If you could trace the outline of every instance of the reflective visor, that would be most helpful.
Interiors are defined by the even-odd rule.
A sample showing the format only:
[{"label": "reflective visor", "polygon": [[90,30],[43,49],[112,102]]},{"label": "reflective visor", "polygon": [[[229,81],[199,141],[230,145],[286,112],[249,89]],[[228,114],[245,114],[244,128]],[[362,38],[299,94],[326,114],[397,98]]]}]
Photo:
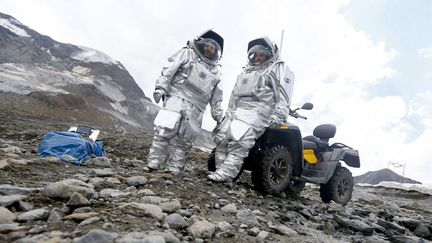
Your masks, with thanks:
[{"label": "reflective visor", "polygon": [[[261,45],[256,45],[249,49],[248,55],[249,65],[254,66],[263,64],[270,59],[273,55],[270,49],[265,47]],[[257,61],[256,58],[257,54],[261,54],[267,57],[260,63],[255,62]]]},{"label": "reflective visor", "polygon": [[197,40],[195,44],[196,45],[196,49],[200,52],[201,56],[208,59],[212,61],[216,61],[220,59],[221,51],[221,49],[218,43],[212,39],[208,38],[204,38],[204,39]]}]

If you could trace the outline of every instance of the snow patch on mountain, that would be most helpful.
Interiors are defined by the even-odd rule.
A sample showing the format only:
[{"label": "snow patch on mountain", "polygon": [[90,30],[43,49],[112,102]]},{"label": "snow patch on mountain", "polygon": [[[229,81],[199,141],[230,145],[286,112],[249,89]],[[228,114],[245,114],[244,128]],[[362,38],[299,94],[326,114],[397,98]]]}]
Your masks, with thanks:
[{"label": "snow patch on mountain", "polygon": [[100,83],[95,86],[100,90],[100,91],[114,102],[118,102],[118,103],[126,100],[126,96],[122,93],[122,88],[118,85],[114,83],[100,82]]},{"label": "snow patch on mountain", "polygon": [[82,75],[88,75],[86,74],[90,73],[91,69],[86,67],[78,66],[74,66],[76,67],[73,67],[72,71],[75,73]]},{"label": "snow patch on mountain", "polygon": [[15,25],[16,24],[21,24],[17,21],[12,19],[10,20],[2,18],[0,18],[0,26],[1,26],[7,29],[17,35],[23,37],[30,37],[27,32],[23,29]]},{"label": "snow patch on mountain", "polygon": [[82,50],[74,53],[70,56],[74,59],[79,60],[86,62],[99,62],[109,64],[117,64],[117,61],[113,60],[112,58],[100,51],[90,48],[82,46],[78,47]]},{"label": "snow patch on mountain", "polygon": [[382,187],[392,189],[396,189],[406,191],[415,191],[423,194],[430,195],[432,196],[432,185],[415,184],[405,183],[392,182],[388,181],[383,181],[378,184],[374,185],[364,183],[360,183],[356,184],[356,186],[367,187]]},{"label": "snow patch on mountain", "polygon": [[61,93],[66,94],[70,93],[65,90],[61,88],[65,86],[65,82],[72,82],[75,80],[69,80],[66,78],[56,78],[54,77],[65,76],[53,71],[48,71],[40,68],[34,65],[31,70],[23,68],[29,66],[27,65],[7,63],[4,64],[0,64],[0,90],[7,92],[12,92],[14,93],[26,95],[34,91],[43,91]]},{"label": "snow patch on mountain", "polygon": [[[49,66],[43,65],[31,65],[8,63],[0,64],[0,90],[20,94],[26,95],[34,91],[43,91],[67,94],[70,93],[65,89],[69,85],[75,86],[80,84],[89,85],[94,85],[101,93],[105,95],[115,103],[119,103],[126,100],[126,96],[122,93],[122,89],[118,84],[98,78],[91,76],[82,76],[92,71],[88,68],[78,66],[74,68],[72,72],[66,70],[60,71],[56,70]],[[127,110],[119,104],[114,106],[122,113],[127,113]]]},{"label": "snow patch on mountain", "polygon": [[116,102],[114,103],[110,103],[113,108],[118,111],[124,114],[128,114],[128,110],[127,107],[122,106],[120,103]]}]

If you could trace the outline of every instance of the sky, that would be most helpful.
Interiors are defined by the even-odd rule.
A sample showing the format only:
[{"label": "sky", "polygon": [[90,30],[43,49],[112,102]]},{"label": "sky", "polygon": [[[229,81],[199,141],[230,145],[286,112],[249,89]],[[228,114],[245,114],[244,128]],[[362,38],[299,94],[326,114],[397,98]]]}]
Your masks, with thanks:
[{"label": "sky", "polygon": [[[405,176],[424,182],[431,183],[432,159],[432,28],[432,0],[337,0],[331,1],[245,0],[241,1],[219,0],[210,1],[196,0],[121,1],[117,0],[37,0],[0,0],[0,12],[11,15],[27,26],[58,41],[90,47],[102,51],[123,64],[141,87],[147,96],[151,97],[155,82],[167,58],[192,39],[209,28],[221,34],[226,41],[221,65],[224,85],[224,97],[223,108],[227,107],[228,100],[237,76],[246,62],[247,43],[254,38],[267,36],[280,44],[281,30],[285,31],[281,56],[296,76],[292,107],[299,107],[305,102],[314,103],[314,110],[301,112],[308,120],[289,120],[301,127],[303,136],[311,134],[315,126],[324,123],[334,123],[337,127],[336,137],[330,141],[344,143],[359,150],[362,165],[360,169],[350,168],[354,175],[389,167],[401,175],[404,168],[390,165],[397,163],[405,166]],[[207,110],[202,127],[211,130],[215,124]]]}]

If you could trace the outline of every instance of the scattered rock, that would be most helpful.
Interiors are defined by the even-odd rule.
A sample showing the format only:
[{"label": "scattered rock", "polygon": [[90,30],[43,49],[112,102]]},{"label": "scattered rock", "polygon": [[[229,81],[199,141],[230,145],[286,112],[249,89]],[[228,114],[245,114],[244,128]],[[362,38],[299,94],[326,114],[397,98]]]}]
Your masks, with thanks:
[{"label": "scattered rock", "polygon": [[67,203],[68,206],[77,207],[83,206],[87,206],[91,204],[90,203],[88,199],[81,194],[77,192],[73,192],[73,193],[70,198],[70,199]]},{"label": "scattered rock", "polygon": [[96,177],[89,180],[90,185],[91,184],[94,185],[95,188],[111,188],[117,185],[121,184],[121,182],[118,178],[112,177],[102,177],[104,178],[98,177]]},{"label": "scattered rock", "polygon": [[0,160],[0,169],[3,169],[8,167],[9,165],[8,159],[2,159],[4,160]]},{"label": "scattered rock", "polygon": [[114,240],[118,237],[118,233],[112,233],[99,229],[93,229],[86,234],[79,238],[73,240],[74,243],[107,243],[114,242]]},{"label": "scattered rock", "polygon": [[110,159],[106,157],[98,157],[90,159],[89,163],[88,161],[87,163],[95,166],[104,167],[111,167],[111,159]]},{"label": "scattered rock", "polygon": [[87,213],[92,211],[91,207],[80,207],[75,209],[74,208],[73,213]]},{"label": "scattered rock", "polygon": [[334,224],[329,221],[326,221],[323,226],[323,229],[322,229],[324,233],[331,235],[336,232],[336,230]]},{"label": "scattered rock", "polygon": [[164,222],[168,224],[169,228],[177,230],[178,230],[189,227],[188,226],[188,224],[183,218],[180,214],[174,213],[172,214],[171,214],[166,217]]},{"label": "scattered rock", "polygon": [[89,212],[87,213],[74,213],[66,216],[62,219],[67,220],[82,221],[96,216],[99,214],[96,212]]},{"label": "scattered rock", "polygon": [[14,223],[12,224],[0,224],[0,234],[6,234],[12,232],[25,230],[29,228],[29,226],[19,226],[19,224],[18,223]]},{"label": "scattered rock", "polygon": [[229,223],[225,221],[221,221],[223,222],[219,222],[216,226],[217,229],[221,231],[227,231],[233,229],[233,226]]},{"label": "scattered rock", "polygon": [[180,243],[180,242],[171,232],[167,231],[163,232],[157,231],[150,231],[149,230],[148,235],[152,235],[161,236],[165,239],[165,242],[170,243]]},{"label": "scattered rock", "polygon": [[235,204],[229,204],[227,205],[222,207],[221,209],[223,212],[230,213],[237,213],[238,211],[238,210]]},{"label": "scattered rock", "polygon": [[369,236],[373,234],[373,228],[369,225],[359,220],[355,219],[354,220],[344,219],[337,215],[335,215],[334,218],[336,222],[342,225],[352,229],[356,231],[360,231],[361,232],[365,235],[367,235]]},{"label": "scattered rock", "polygon": [[211,223],[206,220],[202,220],[204,221],[199,221],[193,224],[189,229],[189,233],[195,238],[200,238],[202,239],[211,238],[215,231],[215,226]]},{"label": "scattered rock", "polygon": [[133,167],[143,167],[145,163],[144,162],[144,161],[136,159],[133,159],[129,161],[129,164]]},{"label": "scattered rock", "polygon": [[99,196],[103,198],[114,197],[125,197],[130,195],[132,193],[128,192],[123,192],[119,190],[113,189],[104,189],[99,192]]},{"label": "scattered rock", "polygon": [[25,195],[33,193],[38,193],[44,188],[32,188],[20,187],[7,184],[4,184],[0,185],[0,194],[10,195],[15,194]]},{"label": "scattered rock", "polygon": [[18,201],[15,205],[15,207],[21,211],[29,211],[33,209],[33,205],[27,202],[23,201]]},{"label": "scattered rock", "polygon": [[163,211],[164,212],[171,213],[175,212],[180,209],[181,209],[181,204],[179,200],[171,200],[173,201],[163,202],[158,205]]},{"label": "scattered rock", "polygon": [[414,234],[415,235],[419,237],[425,238],[429,238],[431,235],[431,233],[429,229],[428,225],[424,224],[420,224],[420,226],[419,224],[413,232]]},{"label": "scattered rock", "polygon": [[415,243],[422,242],[417,238],[416,238],[399,234],[398,235],[395,231],[389,230],[388,229],[388,234],[386,231],[386,234],[388,238],[391,242],[398,243]]},{"label": "scattered rock", "polygon": [[166,242],[164,237],[161,235],[148,235],[144,237],[142,241],[144,242],[155,243],[164,243]]},{"label": "scattered rock", "polygon": [[90,179],[87,175],[83,174],[76,174],[72,176],[74,180],[75,179],[80,180],[84,182],[88,182]]},{"label": "scattered rock", "polygon": [[6,208],[4,207],[0,207],[0,224],[8,224],[13,223],[16,219],[16,215]]},{"label": "scattered rock", "polygon": [[236,213],[236,218],[242,223],[249,225],[255,226],[259,226],[260,225],[258,221],[256,216],[249,210],[241,210]]},{"label": "scattered rock", "polygon": [[378,225],[380,225],[385,228],[389,230],[393,230],[401,234],[405,234],[406,230],[405,228],[394,223],[379,219],[378,220]]},{"label": "scattered rock", "polygon": [[23,149],[19,147],[10,145],[5,146],[7,147],[1,148],[0,149],[0,150],[4,152],[4,153],[21,154],[22,154]]},{"label": "scattered rock", "polygon": [[74,192],[77,192],[88,198],[88,199],[97,197],[97,194],[93,188],[88,184],[82,181],[74,179],[66,179],[58,182],[52,183],[45,187],[43,191],[43,194],[51,198],[70,199],[70,198]]},{"label": "scattered rock", "polygon": [[151,204],[139,203],[134,202],[130,203],[127,203],[120,206],[120,209],[122,212],[137,216],[149,216],[154,218],[158,220],[160,220],[164,217],[162,213],[162,209],[159,206]]},{"label": "scattered rock", "polygon": [[94,172],[96,176],[100,177],[104,177],[113,176],[115,174],[112,170],[108,168],[103,168],[105,169],[93,169],[93,173]]},{"label": "scattered rock", "polygon": [[407,228],[411,231],[413,231],[419,226],[421,222],[418,220],[410,218],[399,218],[397,221],[399,224]]},{"label": "scattered rock", "polygon": [[266,231],[260,231],[256,238],[258,241],[263,241],[269,237],[270,235],[270,233]]},{"label": "scattered rock", "polygon": [[36,226],[32,228],[27,232],[30,234],[39,234],[47,231],[47,226],[45,225],[43,226]]},{"label": "scattered rock", "polygon": [[126,184],[130,186],[140,186],[144,185],[148,183],[148,179],[146,177],[142,176],[133,176],[126,179]]},{"label": "scattered rock", "polygon": [[137,191],[136,187],[134,186],[130,186],[126,188],[125,187],[124,192],[129,192],[133,193]]},{"label": "scattered rock", "polygon": [[63,218],[63,213],[60,209],[56,208],[55,208],[51,210],[49,214],[48,221],[48,222],[55,223],[61,222]]},{"label": "scattered rock", "polygon": [[353,201],[357,201],[368,204],[375,205],[383,205],[384,203],[384,199],[370,193],[359,190],[354,190],[353,192],[352,199]]},{"label": "scattered rock", "polygon": [[248,234],[255,237],[261,232],[259,228],[255,227],[252,228],[251,227],[248,231]]},{"label": "scattered rock", "polygon": [[191,217],[193,215],[191,211],[187,210],[180,209],[175,212],[179,214],[182,216],[187,217]]},{"label": "scattered rock", "polygon": [[297,236],[298,234],[297,232],[288,227],[284,225],[279,225],[275,226],[270,221],[268,224],[269,228],[273,229],[276,233],[283,235],[289,236],[290,237]]},{"label": "scattered rock", "polygon": [[16,202],[23,200],[27,198],[27,196],[23,195],[7,195],[5,196],[0,196],[0,206],[5,207],[7,207],[15,203]]},{"label": "scattered rock", "polygon": [[168,202],[170,200],[168,199],[155,196],[145,196],[140,199],[140,202],[144,203],[155,204],[159,204],[164,202]]},{"label": "scattered rock", "polygon": [[49,210],[48,210],[44,208],[39,208],[41,209],[37,209],[26,212],[19,215],[18,214],[17,220],[21,222],[32,221],[38,220],[42,220],[47,218],[49,214]]},{"label": "scattered rock", "polygon": [[141,189],[139,190],[138,190],[137,194],[140,195],[150,196],[154,196],[155,195],[153,191],[149,189]]},{"label": "scattered rock", "polygon": [[89,218],[85,220],[78,224],[78,227],[81,227],[95,223],[101,220],[100,219],[99,217],[92,217],[90,218]]}]

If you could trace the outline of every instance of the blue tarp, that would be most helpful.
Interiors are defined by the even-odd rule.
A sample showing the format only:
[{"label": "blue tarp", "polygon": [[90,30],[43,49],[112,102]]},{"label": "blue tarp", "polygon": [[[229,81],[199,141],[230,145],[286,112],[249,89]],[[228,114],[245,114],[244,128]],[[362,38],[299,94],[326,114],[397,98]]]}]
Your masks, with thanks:
[{"label": "blue tarp", "polygon": [[101,141],[92,142],[85,139],[79,134],[74,132],[48,132],[43,138],[39,146],[38,152],[39,156],[44,157],[52,156],[57,157],[63,161],[79,165],[91,158],[91,154],[99,157],[105,156],[105,152],[103,148],[103,142]]}]

